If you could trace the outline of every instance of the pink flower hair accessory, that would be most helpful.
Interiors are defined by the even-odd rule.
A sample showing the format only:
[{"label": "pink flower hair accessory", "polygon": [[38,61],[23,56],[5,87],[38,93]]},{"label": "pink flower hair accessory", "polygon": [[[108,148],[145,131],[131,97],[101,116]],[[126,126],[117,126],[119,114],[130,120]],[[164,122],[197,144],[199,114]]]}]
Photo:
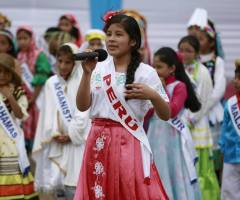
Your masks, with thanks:
[{"label": "pink flower hair accessory", "polygon": [[112,17],[119,14],[123,14],[123,11],[119,10],[121,11],[109,11],[104,15],[103,19],[105,23],[106,25]]}]

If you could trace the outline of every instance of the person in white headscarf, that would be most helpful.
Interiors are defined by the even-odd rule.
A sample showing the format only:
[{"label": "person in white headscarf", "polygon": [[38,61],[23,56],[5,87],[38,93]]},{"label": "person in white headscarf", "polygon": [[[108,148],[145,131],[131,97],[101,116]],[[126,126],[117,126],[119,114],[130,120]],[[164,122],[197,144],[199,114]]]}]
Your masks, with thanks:
[{"label": "person in white headscarf", "polygon": [[221,102],[225,93],[226,83],[224,57],[219,35],[215,26],[215,25],[209,18],[206,10],[204,9],[197,8],[194,12],[189,21],[188,26],[188,30],[189,34],[196,36],[199,41],[200,45],[200,62],[205,66],[206,66],[212,78],[213,90],[211,94],[208,98],[210,103],[208,105],[207,110],[211,110],[208,114],[208,118],[211,131],[213,138],[213,154],[214,166],[220,183],[222,167],[221,155],[219,149],[218,141],[220,132],[221,124],[223,120],[223,106]]},{"label": "person in white headscarf", "polygon": [[206,10],[202,8],[196,8],[190,18],[187,25],[187,30],[189,35],[192,35],[197,36],[198,32],[205,27],[206,27],[207,23],[207,21],[208,15],[207,10]]},{"label": "person in white headscarf", "polygon": [[36,186],[39,191],[50,192],[50,195],[55,194],[55,191],[64,186],[65,194],[67,200],[72,200],[74,195],[82,161],[83,154],[86,135],[90,126],[89,115],[89,111],[81,112],[77,110],[76,103],[76,97],[79,80],[81,79],[82,73],[82,69],[77,61],[75,61],[73,55],[78,52],[78,47],[72,43],[66,43],[60,47],[57,53],[57,74],[48,79],[44,88],[43,97],[44,103],[40,113],[39,121],[35,138],[33,149],[33,157],[36,162],[36,171],[35,175],[36,179]]},{"label": "person in white headscarf", "polygon": [[[208,13],[206,9],[200,8],[196,8],[190,18],[187,25],[187,30],[189,35],[193,35],[197,37],[199,36],[199,33],[206,30],[206,27],[209,27],[209,24],[213,24],[211,26],[214,26],[213,22],[209,19]],[[223,59],[224,59],[224,53],[221,41],[220,34],[216,31],[214,27],[213,27],[215,36],[214,35],[216,49],[215,50],[217,55]]]}]

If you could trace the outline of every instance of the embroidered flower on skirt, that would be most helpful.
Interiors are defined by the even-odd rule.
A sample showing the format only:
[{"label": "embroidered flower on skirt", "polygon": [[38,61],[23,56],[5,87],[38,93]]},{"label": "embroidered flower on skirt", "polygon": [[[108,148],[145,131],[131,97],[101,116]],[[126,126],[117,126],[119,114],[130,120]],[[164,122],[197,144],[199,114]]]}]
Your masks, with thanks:
[{"label": "embroidered flower on skirt", "polygon": [[99,161],[98,160],[95,164],[95,172],[94,170],[93,174],[97,175],[97,176],[102,174],[103,172],[104,174],[104,168],[103,164]]},{"label": "embroidered flower on skirt", "polygon": [[[91,188],[94,190],[95,198],[98,199],[104,199],[105,195],[103,194],[102,179],[102,178],[104,174],[104,166],[102,162],[98,160],[96,160],[94,165],[94,169],[93,174],[96,175],[96,180],[95,178],[94,186]],[[98,136],[95,142],[95,147],[92,149],[96,151],[95,158],[98,159],[103,150],[105,145],[105,141],[107,138],[104,134],[104,132],[103,131],[99,137]]]},{"label": "embroidered flower on skirt", "polygon": [[96,183],[95,184],[95,185],[93,189],[94,189],[95,194],[95,198],[98,199],[102,199],[105,195],[103,193],[102,187]]},{"label": "embroidered flower on skirt", "polygon": [[104,140],[106,140],[106,137],[103,135],[99,137],[96,139],[96,148],[95,146],[94,150],[99,151],[101,151],[104,147]]}]

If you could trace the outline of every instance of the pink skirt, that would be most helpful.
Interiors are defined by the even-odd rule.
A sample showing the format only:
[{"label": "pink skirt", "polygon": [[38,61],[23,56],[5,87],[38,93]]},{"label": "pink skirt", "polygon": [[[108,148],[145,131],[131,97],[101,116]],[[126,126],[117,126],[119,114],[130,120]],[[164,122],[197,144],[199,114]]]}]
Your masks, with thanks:
[{"label": "pink skirt", "polygon": [[140,143],[137,139],[130,134],[120,123],[107,119],[95,119],[87,140],[82,166],[74,200],[167,200],[168,198],[162,184],[156,168],[154,164],[152,164],[151,169],[150,180],[147,184],[144,179]]}]

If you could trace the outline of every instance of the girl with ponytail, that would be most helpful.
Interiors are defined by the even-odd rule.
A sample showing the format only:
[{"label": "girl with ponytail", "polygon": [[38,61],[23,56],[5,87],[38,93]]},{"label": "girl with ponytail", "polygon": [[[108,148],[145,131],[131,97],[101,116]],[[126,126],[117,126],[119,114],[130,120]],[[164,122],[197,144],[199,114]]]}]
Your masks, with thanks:
[{"label": "girl with ponytail", "polygon": [[[201,105],[195,93],[190,80],[185,72],[183,64],[179,55],[172,49],[168,47],[163,47],[154,54],[153,65],[157,72],[160,79],[162,79],[165,83],[165,87],[169,95],[170,100],[171,120],[175,121],[179,120],[179,125],[181,124],[186,128],[180,130],[171,123],[161,120],[154,114],[149,123],[148,136],[155,160],[157,168],[160,174],[161,179],[166,190],[167,194],[170,199],[193,199],[197,200],[201,199],[201,195],[198,183],[197,182],[196,170],[194,165],[196,160],[196,155],[190,132],[186,125],[182,114],[184,109],[188,109],[195,113],[200,109]],[[191,155],[191,159],[190,162],[185,159],[187,155]],[[186,146],[188,146],[187,153],[185,151]],[[193,171],[194,176],[191,175],[190,171]]]},{"label": "girl with ponytail", "polygon": [[147,136],[142,127],[143,119],[147,111],[152,107],[154,107],[158,116],[164,120],[168,120],[170,116],[170,111],[168,103],[168,98],[155,70],[151,67],[141,62],[141,58],[138,51],[141,44],[141,35],[139,27],[135,19],[129,16],[112,12],[105,17],[106,46],[109,54],[111,57],[106,61],[97,64],[97,60],[86,60],[82,62],[83,74],[78,91],[76,102],[79,110],[84,111],[90,109],[90,115],[92,119],[92,126],[87,141],[78,185],[74,200],[107,199],[107,200],[124,199],[153,200],[164,200],[168,199],[152,159],[151,151]]}]

